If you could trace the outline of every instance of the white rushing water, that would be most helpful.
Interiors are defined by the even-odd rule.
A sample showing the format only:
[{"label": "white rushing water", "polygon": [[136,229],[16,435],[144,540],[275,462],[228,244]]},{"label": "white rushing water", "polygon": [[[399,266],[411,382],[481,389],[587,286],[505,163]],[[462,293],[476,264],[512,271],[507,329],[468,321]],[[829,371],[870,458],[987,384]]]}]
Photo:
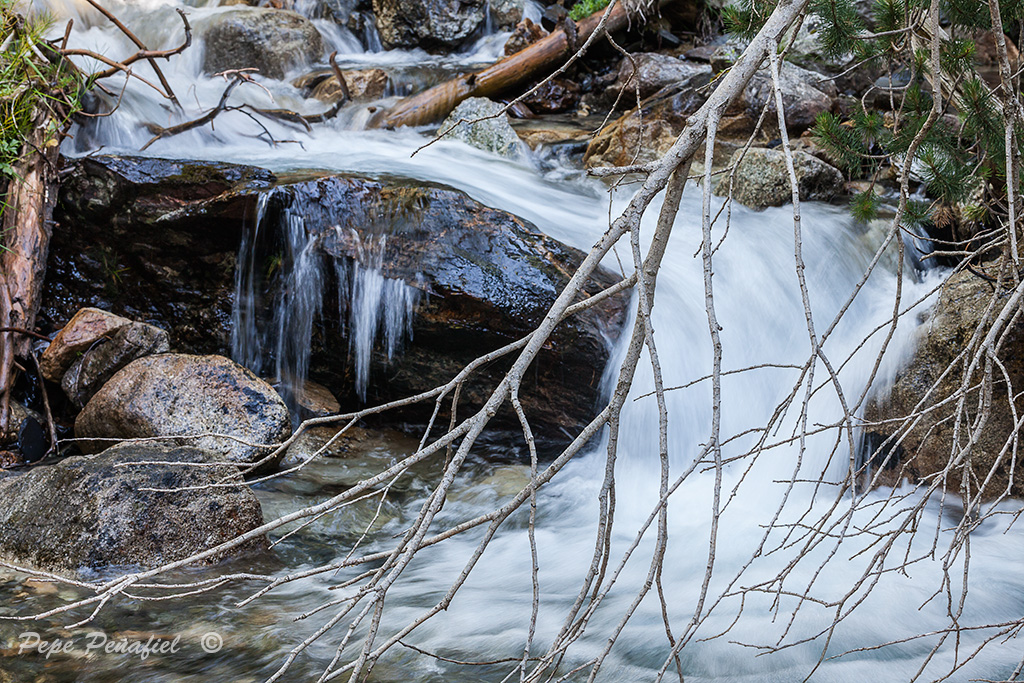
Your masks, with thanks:
[{"label": "white rushing water", "polygon": [[[875,524],[879,532],[903,521],[898,511],[881,509],[884,493],[870,493],[862,500],[844,538],[829,538],[801,556],[800,545],[783,544],[786,532],[824,516],[840,517],[852,503],[846,498],[830,513],[835,497],[828,487],[798,484],[786,498],[787,482],[798,480],[842,481],[848,466],[834,429],[808,437],[803,455],[795,442],[725,466],[722,486],[727,502],[720,524],[715,567],[704,612],[714,609],[681,655],[687,682],[800,682],[825,653],[814,682],[910,681],[923,665],[928,681],[961,662],[994,632],[966,630],[924,665],[936,636],[860,651],[948,626],[943,594],[944,567],[939,559],[923,559],[901,572],[886,572],[842,622],[827,645],[822,636],[764,657],[750,646],[792,643],[820,634],[836,611],[822,604],[842,598],[867,568],[873,552],[860,553],[873,537],[852,532]],[[223,160],[265,166],[277,171],[306,168],[384,173],[451,184],[487,204],[523,216],[554,237],[586,250],[603,231],[610,211],[604,186],[563,169],[551,175],[446,141],[412,155],[428,138],[418,131],[362,131],[366,108],[355,107],[309,133],[265,122],[277,145],[243,113],[224,113],[215,126],[154,143],[146,154]],[[726,371],[761,364],[803,364],[810,349],[794,266],[792,216],[788,207],[757,212],[734,206],[730,233],[715,256],[714,280]],[[450,608],[409,637],[412,644],[461,659],[516,657],[523,651],[531,608],[530,551],[523,518],[516,517],[496,537]],[[597,531],[597,495],[605,469],[601,446],[571,463],[541,494],[537,534],[541,596],[536,648],[541,652],[559,628],[589,566]],[[710,373],[711,361],[700,258],[700,191],[689,188],[658,281],[655,322],[666,386],[682,386]],[[187,111],[178,115],[142,87],[130,87],[118,112],[78,132],[66,152],[136,152],[150,137],[141,122],[170,123],[192,117],[218,100],[225,83],[199,74],[201,40],[194,48],[164,66]],[[804,259],[819,333],[851,295],[879,239],[854,225],[843,207],[804,205]],[[613,567],[658,498],[658,417],[649,365],[640,369],[624,413],[618,465]],[[700,469],[673,494],[669,506],[669,540],[662,579],[670,617],[677,632],[685,627],[699,603],[708,555],[715,473]],[[1019,618],[1024,608],[1024,532],[991,519],[971,537],[970,591],[959,623],[967,627]],[[415,300],[415,289],[388,283],[373,260],[383,245],[367,244],[367,260],[338,277],[352,306],[346,317],[352,354],[364,360],[382,338],[389,354],[398,352]],[[839,373],[848,396],[859,396],[870,374],[884,331],[854,353],[861,341],[890,317],[896,281],[890,267],[873,275],[824,348],[835,364],[854,354]],[[799,376],[792,368],[767,367],[723,378],[722,435],[742,435],[725,445],[725,458],[748,451],[757,438],[746,431],[766,423]],[[398,629],[443,596],[480,539],[471,533],[425,551],[389,595],[384,630]],[[651,680],[669,653],[660,603],[653,592],[638,608],[601,672],[601,681]],[[710,388],[706,382],[667,393],[673,479],[697,457],[711,430]],[[646,579],[654,531],[643,540],[581,640],[572,647],[566,665],[581,664],[598,653]],[[324,36],[351,63],[449,66],[493,57],[501,42],[490,38],[477,52],[439,60],[416,52],[363,52],[355,35],[333,27]],[[142,0],[109,6],[155,50],[181,40],[173,0]],[[77,18],[71,42],[109,54],[129,54],[127,42],[76,3],[52,1],[57,14]],[[940,554],[957,520],[931,503],[918,523],[919,532],[892,550],[888,570],[905,555],[925,555],[936,537]],[[997,639],[951,679],[1005,678],[1021,658],[1021,642]],[[442,510],[438,529],[474,516],[494,505],[500,486],[467,482]],[[339,594],[312,579],[288,586],[278,596],[283,621]],[[320,112],[325,105],[304,101],[287,83],[264,81],[268,92],[250,85],[237,93],[254,104]],[[382,680],[449,680],[450,670],[436,661],[403,662],[377,671]],[[834,392],[825,387],[809,402],[809,429],[832,423],[842,414]],[[911,352],[913,317],[899,328],[883,363],[881,384]],[[289,215],[289,259],[298,262],[311,254],[301,215]],[[296,326],[312,325],[322,301],[290,299],[276,305],[289,308]],[[239,328],[235,352],[252,365],[265,357],[267,342],[244,338]],[[734,594],[715,603],[715,596],[764,583],[789,568],[782,592]],[[913,301],[938,284],[934,274],[904,281],[904,301]],[[314,279],[293,285],[296,292],[324,286],[320,266],[291,271]],[[239,296],[238,328],[257,316],[258,299]],[[287,625],[289,641],[278,657],[318,625]],[[197,28],[220,7],[187,7]],[[310,650],[322,667],[333,655],[334,642]],[[963,557],[948,568],[956,600]],[[794,410],[775,433],[781,440],[793,432]],[[790,627],[790,616],[804,591],[819,602],[804,602]],[[282,345],[306,333],[278,329]],[[628,187],[616,193],[612,214],[630,196]],[[642,232],[650,234],[657,204],[646,217]],[[508,667],[478,675],[500,681]],[[779,520],[766,538],[766,525],[781,505]],[[302,358],[292,359],[288,372],[301,373]],[[397,521],[378,542],[403,529]],[[242,273],[238,293],[252,290]],[[278,359],[302,353],[281,348]]]}]

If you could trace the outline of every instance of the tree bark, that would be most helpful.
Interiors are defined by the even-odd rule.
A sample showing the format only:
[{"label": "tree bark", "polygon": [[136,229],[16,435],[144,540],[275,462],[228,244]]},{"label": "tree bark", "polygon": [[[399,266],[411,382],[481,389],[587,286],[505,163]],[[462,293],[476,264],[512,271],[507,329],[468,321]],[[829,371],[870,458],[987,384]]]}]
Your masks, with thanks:
[{"label": "tree bark", "polygon": [[[32,129],[24,143],[20,160],[15,166],[16,177],[8,182],[2,224],[2,248],[0,252],[0,328],[20,328],[32,330],[39,309],[59,180],[56,166],[59,154],[59,133],[53,133],[53,118],[51,112],[41,107],[36,112]],[[10,391],[13,383],[15,358],[29,353],[31,339],[14,331],[0,331],[0,437],[8,432]]]}]

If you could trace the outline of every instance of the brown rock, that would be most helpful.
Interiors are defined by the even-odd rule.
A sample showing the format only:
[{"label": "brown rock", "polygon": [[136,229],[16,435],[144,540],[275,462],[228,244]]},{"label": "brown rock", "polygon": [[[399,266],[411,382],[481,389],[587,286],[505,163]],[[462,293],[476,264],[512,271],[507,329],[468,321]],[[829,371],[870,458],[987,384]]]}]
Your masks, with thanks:
[{"label": "brown rock", "polygon": [[673,143],[685,125],[686,118],[703,104],[704,96],[692,89],[678,90],[674,88],[666,88],[645,101],[639,111],[635,108],[601,130],[587,148],[583,163],[588,167],[605,166],[621,166],[644,162],[659,158]]},{"label": "brown rock", "polygon": [[132,320],[95,308],[83,308],[78,311],[56,336],[40,357],[40,368],[45,379],[54,382],[60,382],[63,375],[76,359],[94,344],[118,328],[131,324]]},{"label": "brown rock", "polygon": [[522,101],[536,114],[551,114],[574,110],[580,101],[580,89],[578,85],[565,79],[553,79],[544,84],[534,93]]},{"label": "brown rock", "polygon": [[[350,97],[354,101],[365,101],[378,99],[384,96],[389,80],[388,73],[381,69],[348,70],[342,71]],[[307,89],[310,96],[326,103],[334,103],[340,100],[342,96],[341,88],[332,71],[328,70],[319,70],[292,82],[295,87]]]},{"label": "brown rock", "polygon": [[506,56],[512,55],[524,49],[549,34],[544,28],[527,18],[517,24],[504,46],[504,52]]}]

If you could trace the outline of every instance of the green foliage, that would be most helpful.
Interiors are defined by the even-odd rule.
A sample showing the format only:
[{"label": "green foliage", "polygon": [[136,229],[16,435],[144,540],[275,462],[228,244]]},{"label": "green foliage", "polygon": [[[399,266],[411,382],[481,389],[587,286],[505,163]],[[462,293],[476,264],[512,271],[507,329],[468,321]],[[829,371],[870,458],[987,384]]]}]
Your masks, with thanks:
[{"label": "green foliage", "polygon": [[569,17],[576,22],[591,15],[596,12],[604,9],[608,5],[610,0],[579,0],[572,8],[569,12]]},{"label": "green foliage", "polygon": [[[0,186],[6,187],[6,181],[17,179],[16,164],[21,154],[25,138],[34,125],[35,115],[39,108],[49,108],[54,115],[56,125],[62,126],[68,117],[78,109],[78,93],[81,85],[76,74],[60,59],[56,64],[44,58],[42,50],[48,48],[43,35],[51,23],[46,16],[32,16],[26,19],[18,14],[15,0],[0,0],[0,40],[4,43],[0,54]],[[55,129],[48,132],[56,145],[59,132]],[[0,197],[0,210],[4,207]]]},{"label": "green foliage", "polygon": [[738,0],[740,1],[727,6],[722,9],[722,17],[724,25],[727,31],[745,38],[753,37],[762,27],[778,3],[771,0]]},{"label": "green foliage", "polygon": [[856,42],[854,37],[861,33],[864,27],[853,2],[840,0],[811,0],[810,12],[822,19],[822,25],[816,35],[817,39],[823,50],[823,54],[829,58],[841,57],[849,52],[851,47]]},{"label": "green foliage", "polygon": [[[974,30],[991,26],[987,0],[940,0],[945,37],[940,44],[938,65],[946,92],[941,111],[934,113],[933,85],[935,65],[930,41],[921,35],[920,26],[928,17],[931,0],[872,0],[870,15],[865,16],[856,0],[811,0],[808,11],[817,18],[814,35],[823,58],[845,60],[844,69],[866,69],[880,83],[859,100],[849,100],[844,117],[829,113],[820,115],[811,131],[815,141],[835,165],[852,178],[869,179],[871,189],[852,198],[851,210],[857,218],[867,220],[877,214],[881,195],[874,190],[877,182],[890,182],[907,166],[912,180],[922,185],[928,200],[907,205],[906,224],[962,221],[973,229],[992,228],[1005,223],[1007,217],[1006,118],[1004,107],[1021,107],[1021,93],[1015,91],[1007,104],[1005,95],[981,79],[975,67],[978,48],[972,38]],[[740,0],[721,10],[726,29],[742,37],[752,37],[764,24],[778,0]],[[1024,0],[999,0],[1004,32],[1019,36],[1024,18]],[[1015,154],[1024,156],[1024,121],[1014,123]],[[908,167],[907,154],[915,153]]]}]

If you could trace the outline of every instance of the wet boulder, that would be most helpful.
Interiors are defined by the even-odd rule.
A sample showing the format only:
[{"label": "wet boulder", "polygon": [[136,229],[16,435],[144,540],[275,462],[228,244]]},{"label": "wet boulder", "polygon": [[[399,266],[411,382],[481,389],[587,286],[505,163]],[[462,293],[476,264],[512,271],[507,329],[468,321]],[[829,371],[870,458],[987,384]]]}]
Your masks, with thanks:
[{"label": "wet boulder", "polygon": [[459,140],[473,147],[509,158],[517,158],[525,153],[525,146],[512,128],[502,105],[485,98],[468,98],[458,105],[441,125],[438,130],[438,134],[445,133],[445,139]]},{"label": "wet boulder", "polygon": [[63,376],[61,386],[67,396],[77,408],[82,409],[90,398],[116,373],[135,359],[170,351],[168,333],[156,326],[133,322],[117,329],[100,339],[77,359]]},{"label": "wet boulder", "polygon": [[[324,311],[345,310],[345,318],[336,322],[339,329],[368,310],[364,306],[376,307],[382,322],[392,319],[407,305],[409,333],[399,353],[392,350],[387,340],[378,336],[369,354],[369,380],[364,398],[358,394],[350,339],[359,331],[347,328],[348,339],[325,321],[323,334],[314,334],[310,376],[332,390],[344,409],[384,402],[415,394],[447,382],[473,359],[526,335],[540,322],[585,255],[544,235],[535,226],[506,212],[488,208],[457,190],[411,182],[380,181],[335,175],[295,186],[288,200],[309,218],[322,210],[320,241],[339,275],[339,307],[324,306]],[[540,439],[547,444],[564,443],[594,416],[600,396],[600,381],[611,350],[625,320],[628,294],[622,293],[562,323],[523,380],[522,401]],[[482,405],[512,359],[501,359],[484,367],[462,388],[459,415],[468,415]],[[583,289],[592,295],[619,280],[614,274],[599,268]],[[380,288],[387,296],[368,302],[358,293],[376,277],[384,278]],[[518,421],[507,405],[496,418],[496,424],[515,430]],[[412,421],[429,418],[430,406],[413,406],[405,413]]]},{"label": "wet boulder", "polygon": [[231,10],[218,13],[198,27],[204,43],[203,61],[202,66],[204,73],[213,74],[233,69],[256,68],[262,76],[281,80],[290,72],[320,59],[324,50],[322,38],[313,24],[303,16],[291,11],[268,8],[253,8],[240,6]]},{"label": "wet boulder", "polygon": [[458,48],[478,33],[486,20],[487,4],[484,0],[372,0],[377,29],[382,43],[387,49],[420,47],[431,52],[446,52]]},{"label": "wet boulder", "polygon": [[[990,409],[983,429],[976,433],[967,425],[974,425],[982,409],[983,359],[966,383],[967,391],[958,429],[956,394],[964,384],[965,360],[960,356],[980,327],[984,336],[991,324],[982,325],[989,305],[996,304],[990,319],[999,313],[1012,294],[1006,289],[995,289],[994,284],[967,269],[949,276],[928,319],[918,328],[916,351],[905,367],[898,372],[892,385],[878,388],[864,415],[876,452],[863,453],[863,459],[884,468],[879,480],[882,484],[896,484],[903,479],[929,484],[939,475],[944,488],[960,491],[967,474],[970,496],[976,496],[982,483],[986,485],[980,496],[984,501],[1008,494],[1017,497],[1024,495],[1024,465],[1019,457],[1013,459],[1013,437],[1018,430],[1015,417],[1024,413],[1024,401],[1018,388],[1024,386],[1024,357],[1018,351],[1024,343],[1024,326],[1018,318],[1010,319],[1007,337],[996,353],[1000,365],[992,377]],[[951,455],[961,455],[972,437],[978,437],[968,456],[950,467]],[[885,451],[900,455],[898,462],[887,462],[879,455]],[[919,416],[908,425],[904,421],[909,414]],[[1008,380],[1014,396],[1007,395]]]},{"label": "wet boulder", "polygon": [[[120,444],[92,457],[74,457],[0,478],[0,557],[39,569],[70,572],[120,566],[153,567],[192,556],[262,526],[263,518],[259,502],[232,465],[212,466],[221,456],[194,447],[147,444]],[[171,489],[209,485],[223,481],[234,482],[235,486],[173,492],[151,491],[145,489]],[[266,538],[260,535],[230,553],[267,548]],[[206,559],[206,563],[222,559],[222,555]]]},{"label": "wet boulder", "polygon": [[[729,165],[738,165],[733,179],[727,174],[720,176],[714,188],[714,193],[719,196],[727,196],[730,192],[735,200],[751,208],[759,209],[771,206],[781,206],[792,201],[791,180],[788,171],[784,152],[778,149],[750,148],[744,154],[742,150],[735,153]],[[805,152],[793,151],[794,170],[801,200],[829,201],[844,191],[844,178],[840,171],[823,161]]]},{"label": "wet boulder", "polygon": [[[44,330],[65,329],[65,340],[75,327],[66,324],[84,307],[97,307],[121,316],[118,326],[137,320],[168,330],[171,346],[197,353],[223,353],[229,343],[235,262],[243,229],[254,216],[257,196],[277,179],[268,170],[217,162],[171,160],[124,156],[99,155],[68,161],[68,173],[61,184],[39,322]],[[66,369],[99,335],[91,333],[70,345],[57,338],[43,357],[69,345],[46,377],[58,382]]]},{"label": "wet boulder", "polygon": [[[217,453],[224,459],[242,465],[252,465],[271,452],[258,444],[274,444],[288,437],[291,430],[290,415],[285,403],[272,387],[249,370],[222,356],[199,356],[184,354],[161,354],[141,358],[130,363],[113,376],[89,401],[74,423],[77,438],[122,440],[144,437],[188,437],[201,434],[209,434],[200,438],[180,439],[185,443]],[[97,451],[109,442],[101,441],[80,442],[85,452]],[[279,459],[262,464],[256,471],[273,470]]]},{"label": "wet boulder", "polygon": [[521,101],[535,114],[539,115],[560,113],[575,110],[581,100],[580,88],[577,84],[569,80],[556,78],[548,81],[539,86],[536,91]]},{"label": "wet boulder", "polygon": [[78,310],[57,334],[40,356],[40,369],[45,379],[54,382],[59,382],[69,367],[88,349],[114,331],[126,325],[131,324],[131,320],[94,307],[89,307]]},{"label": "wet boulder", "polygon": [[[273,329],[287,210],[300,213],[312,239],[319,236],[324,262],[315,295],[323,297],[321,318],[297,344],[311,352],[308,377],[330,389],[344,411],[422,391],[452,378],[469,361],[528,333],[538,323],[585,255],[548,237],[535,226],[504,211],[492,209],[449,187],[395,178],[373,179],[352,175],[295,178],[270,190],[273,175],[259,169],[126,157],[105,157],[77,161],[65,182],[57,210],[43,304],[43,323],[68,319],[79,307],[98,301],[114,313],[162,327],[170,333],[172,348],[197,354],[230,354],[234,302],[238,257],[242,236],[253,235],[258,203],[264,208],[254,257],[258,329]],[[623,292],[563,323],[526,377],[521,396],[537,432],[551,443],[563,442],[595,415],[601,375],[623,324],[629,295]],[[373,325],[409,326],[400,343],[390,345],[380,333],[369,347],[369,381],[364,394],[357,391],[355,352],[366,339],[353,333],[351,316],[361,292],[380,292],[380,298],[364,298],[373,304],[398,296],[410,309],[405,318],[380,303]],[[459,415],[478,407],[503,373],[507,359],[481,368],[475,381],[463,388]],[[430,407],[414,406],[389,415],[389,419],[408,422],[427,421]],[[600,269],[585,288],[591,294],[618,280],[612,273]],[[518,422],[511,410],[501,411],[495,424],[516,430]],[[107,392],[106,386],[85,406],[100,431],[104,420],[91,404]],[[116,386],[122,373],[162,355],[135,360],[106,384]],[[358,271],[381,281],[360,280],[372,288],[352,289]],[[370,257],[383,241],[382,264],[374,267]],[[182,385],[176,378],[161,389],[170,397]],[[181,419],[191,433],[205,429],[204,424]]]}]

